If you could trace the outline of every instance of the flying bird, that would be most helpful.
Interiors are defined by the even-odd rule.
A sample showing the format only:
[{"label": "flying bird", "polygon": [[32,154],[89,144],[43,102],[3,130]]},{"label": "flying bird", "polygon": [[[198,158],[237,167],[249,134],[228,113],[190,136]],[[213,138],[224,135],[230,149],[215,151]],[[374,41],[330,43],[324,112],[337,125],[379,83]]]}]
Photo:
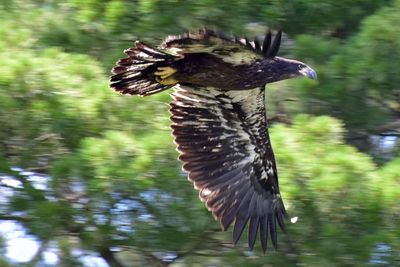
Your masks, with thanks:
[{"label": "flying bird", "polygon": [[282,32],[278,31],[273,39],[269,30],[263,40],[232,37],[218,31],[203,29],[196,32],[175,36],[169,36],[156,48],[139,41],[135,42],[135,46],[124,51],[127,57],[120,59],[112,70],[110,87],[123,94],[146,96],[174,87],[170,109],[173,134],[184,170],[188,173],[188,178],[199,192],[200,198],[225,230],[233,223],[233,244],[237,243],[244,229],[248,223],[248,247],[253,249],[258,231],[262,248],[265,253],[269,236],[275,249],[277,245],[277,225],[286,233],[284,221],[287,216],[279,189],[276,163],[269,136],[265,105],[265,86],[270,83],[301,76],[316,79],[316,72],[304,63],[298,61],[277,56],[280,45]]}]

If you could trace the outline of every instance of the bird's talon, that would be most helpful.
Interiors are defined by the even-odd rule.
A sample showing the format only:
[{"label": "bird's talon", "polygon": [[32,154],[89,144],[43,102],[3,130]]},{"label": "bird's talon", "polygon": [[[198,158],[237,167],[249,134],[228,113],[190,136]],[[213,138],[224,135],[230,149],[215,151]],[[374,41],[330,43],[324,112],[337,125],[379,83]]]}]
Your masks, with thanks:
[{"label": "bird's talon", "polygon": [[165,77],[165,78],[172,75],[177,72],[177,70],[171,67],[158,67],[156,73],[155,71],[155,75],[160,76],[164,79],[163,77]]},{"label": "bird's talon", "polygon": [[161,78],[157,76],[156,75],[155,79],[157,82],[163,85],[174,85],[178,83],[178,81],[171,77],[164,79]]},{"label": "bird's talon", "polygon": [[158,67],[156,72],[154,72],[155,76],[155,80],[159,83],[163,85],[173,85],[179,82],[170,76],[177,72],[177,70],[171,67]]}]

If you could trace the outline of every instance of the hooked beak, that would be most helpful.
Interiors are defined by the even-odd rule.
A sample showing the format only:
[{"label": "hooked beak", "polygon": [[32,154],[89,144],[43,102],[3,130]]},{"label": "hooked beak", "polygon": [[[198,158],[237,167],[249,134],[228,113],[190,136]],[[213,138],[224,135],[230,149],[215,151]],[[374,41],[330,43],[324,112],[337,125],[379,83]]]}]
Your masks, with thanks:
[{"label": "hooked beak", "polygon": [[310,78],[314,80],[318,79],[317,78],[317,73],[311,68],[307,66],[303,68],[298,72],[302,75]]}]

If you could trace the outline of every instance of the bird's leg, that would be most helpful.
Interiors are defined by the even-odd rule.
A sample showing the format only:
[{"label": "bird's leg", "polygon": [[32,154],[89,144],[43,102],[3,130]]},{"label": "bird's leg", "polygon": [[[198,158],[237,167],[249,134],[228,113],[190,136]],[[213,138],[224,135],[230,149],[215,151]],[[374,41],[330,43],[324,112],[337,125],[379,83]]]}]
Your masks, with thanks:
[{"label": "bird's leg", "polygon": [[173,74],[177,72],[177,70],[171,67],[158,67],[156,72],[154,72],[155,76],[155,80],[159,83],[163,85],[173,85],[178,83],[179,82],[172,77],[171,77]]}]

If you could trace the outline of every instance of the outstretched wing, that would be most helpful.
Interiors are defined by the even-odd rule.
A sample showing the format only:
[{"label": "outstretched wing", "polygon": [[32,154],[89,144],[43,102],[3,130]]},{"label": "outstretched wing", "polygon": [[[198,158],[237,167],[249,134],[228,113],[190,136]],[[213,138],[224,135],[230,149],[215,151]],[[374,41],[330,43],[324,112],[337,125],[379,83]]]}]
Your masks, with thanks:
[{"label": "outstretched wing", "polygon": [[223,92],[215,88],[176,86],[170,108],[173,133],[180,155],[179,159],[183,162],[183,169],[188,172],[188,178],[199,191],[199,196],[219,222],[225,231],[234,221],[233,240],[236,244],[245,226],[249,221],[248,243],[250,248],[253,248],[259,229],[262,247],[265,252],[269,233],[273,244],[277,245],[276,223],[285,231],[284,224],[285,209],[279,193],[278,180],[275,161],[269,138],[266,118],[264,98],[264,89],[258,88],[250,90],[232,91]]},{"label": "outstretched wing", "polygon": [[274,40],[272,42],[272,35],[270,31],[267,32],[263,41],[261,41],[256,38],[250,41],[247,37],[243,38],[231,37],[221,32],[207,29],[203,29],[194,33],[186,33],[181,35],[169,36],[164,41],[159,47],[161,49],[167,51],[176,56],[183,56],[189,53],[206,53],[214,55],[229,63],[236,64],[248,64],[252,63],[258,59],[265,58],[271,58],[277,55],[280,45],[282,32],[278,31],[275,36]]}]

